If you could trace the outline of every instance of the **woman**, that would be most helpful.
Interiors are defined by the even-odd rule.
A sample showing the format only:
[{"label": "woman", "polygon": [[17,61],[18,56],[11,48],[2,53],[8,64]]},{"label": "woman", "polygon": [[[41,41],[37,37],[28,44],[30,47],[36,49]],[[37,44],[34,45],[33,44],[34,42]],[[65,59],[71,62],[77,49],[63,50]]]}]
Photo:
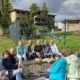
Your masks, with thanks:
[{"label": "woman", "polygon": [[27,46],[27,51],[26,55],[28,60],[34,59],[35,58],[34,47],[32,41],[33,40],[29,40]]},{"label": "woman", "polygon": [[44,57],[43,48],[41,44],[40,45],[40,41],[37,41],[35,46],[34,50],[36,54],[36,57],[41,58],[43,58]]},{"label": "woman", "polygon": [[66,80],[66,72],[67,62],[62,56],[60,53],[57,53],[55,57],[55,61],[52,65],[48,71],[49,73],[49,80]]},{"label": "woman", "polygon": [[11,61],[10,56],[10,52],[9,51],[5,51],[3,55],[2,64],[5,70],[9,72],[9,75],[8,73],[10,80],[12,80],[13,77],[16,77],[16,80],[22,80],[21,75],[22,71],[21,67],[20,69],[14,69],[14,65],[15,66]]}]

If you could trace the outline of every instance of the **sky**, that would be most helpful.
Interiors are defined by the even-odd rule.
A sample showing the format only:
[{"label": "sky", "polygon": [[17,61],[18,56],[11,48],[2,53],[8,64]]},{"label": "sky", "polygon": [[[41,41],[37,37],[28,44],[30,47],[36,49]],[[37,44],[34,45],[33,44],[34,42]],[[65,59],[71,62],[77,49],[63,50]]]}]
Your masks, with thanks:
[{"label": "sky", "polygon": [[70,17],[75,18],[79,18],[80,14],[80,0],[13,0],[13,7],[18,9],[29,10],[29,9],[31,5],[31,4],[35,3],[39,6],[42,7],[43,3],[45,2],[48,8],[48,10],[50,13],[57,14],[56,19],[67,18],[67,16]]}]

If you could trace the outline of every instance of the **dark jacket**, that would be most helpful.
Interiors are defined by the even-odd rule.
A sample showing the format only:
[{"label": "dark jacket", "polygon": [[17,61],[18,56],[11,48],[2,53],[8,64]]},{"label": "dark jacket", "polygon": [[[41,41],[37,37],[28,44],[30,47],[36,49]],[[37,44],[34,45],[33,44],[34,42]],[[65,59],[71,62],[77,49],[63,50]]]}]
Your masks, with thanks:
[{"label": "dark jacket", "polygon": [[14,66],[14,63],[13,65],[10,59],[11,58],[3,58],[2,63],[2,64],[6,70],[12,70]]},{"label": "dark jacket", "polygon": [[10,59],[11,63],[15,65],[16,63],[16,59],[14,55],[10,55]]},{"label": "dark jacket", "polygon": [[42,45],[35,45],[35,47],[34,51],[37,52],[41,53],[43,50],[43,49]]}]

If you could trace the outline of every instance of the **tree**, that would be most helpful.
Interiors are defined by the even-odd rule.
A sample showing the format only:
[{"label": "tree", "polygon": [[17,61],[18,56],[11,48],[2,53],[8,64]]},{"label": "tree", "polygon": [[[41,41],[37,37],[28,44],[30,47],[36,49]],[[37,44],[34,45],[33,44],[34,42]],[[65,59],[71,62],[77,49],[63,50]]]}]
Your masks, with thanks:
[{"label": "tree", "polygon": [[46,4],[47,3],[43,3],[42,10],[41,11],[41,15],[46,18],[48,17],[48,10]]},{"label": "tree", "polygon": [[27,16],[22,19],[21,20],[21,25],[24,33],[28,38],[32,38],[32,36],[33,36],[35,32],[34,25],[34,17],[40,10],[40,9],[36,4],[32,4],[30,8],[30,10],[27,15]]},{"label": "tree", "polygon": [[30,17],[34,17],[37,13],[39,10],[40,12],[40,8],[35,4],[32,4],[30,8]]},{"label": "tree", "polygon": [[9,28],[8,30],[10,22],[10,17],[9,12],[11,8],[11,4],[10,4],[9,0],[0,0],[0,3],[1,7],[0,5],[1,18],[1,23],[0,23],[2,28],[4,32],[2,33],[7,34],[9,30]]},{"label": "tree", "polygon": [[42,9],[41,12],[41,16],[45,18],[47,22],[47,25],[48,29],[52,29],[53,26],[52,26],[54,22],[52,17],[49,17],[48,10],[46,3],[43,3]]},{"label": "tree", "polygon": [[[21,24],[24,34],[28,36],[27,37],[31,38],[36,37],[38,32],[39,32],[39,33],[47,31],[49,28],[47,25],[46,23],[46,25],[42,23],[42,25],[40,25],[34,24],[34,17],[36,16],[42,18],[43,18],[48,22],[49,22],[49,18],[50,19],[48,15],[48,10],[46,4],[47,3],[44,3],[41,10],[36,4],[32,4],[30,8],[30,10],[27,15],[28,16],[24,17],[21,21]],[[45,30],[44,31],[44,29],[45,29]],[[41,31],[42,32],[40,32],[40,31]],[[38,33],[38,35],[39,35],[39,34]]]}]

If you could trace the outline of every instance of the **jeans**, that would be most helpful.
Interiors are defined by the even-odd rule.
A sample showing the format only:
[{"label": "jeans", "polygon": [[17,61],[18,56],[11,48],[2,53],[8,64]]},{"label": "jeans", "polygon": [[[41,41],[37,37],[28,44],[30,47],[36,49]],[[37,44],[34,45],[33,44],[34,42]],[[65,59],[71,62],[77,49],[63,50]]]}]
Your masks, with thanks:
[{"label": "jeans", "polygon": [[17,54],[17,58],[19,59],[19,65],[22,65],[22,59],[23,57],[25,61],[26,59],[26,55],[24,54],[25,55],[21,55]]},{"label": "jeans", "polygon": [[44,76],[47,78],[49,78],[50,73],[47,71],[43,73],[43,77]]},{"label": "jeans", "polygon": [[16,69],[18,70],[13,70],[12,77],[16,77],[16,80],[22,80],[22,75],[21,77],[22,69]]}]

